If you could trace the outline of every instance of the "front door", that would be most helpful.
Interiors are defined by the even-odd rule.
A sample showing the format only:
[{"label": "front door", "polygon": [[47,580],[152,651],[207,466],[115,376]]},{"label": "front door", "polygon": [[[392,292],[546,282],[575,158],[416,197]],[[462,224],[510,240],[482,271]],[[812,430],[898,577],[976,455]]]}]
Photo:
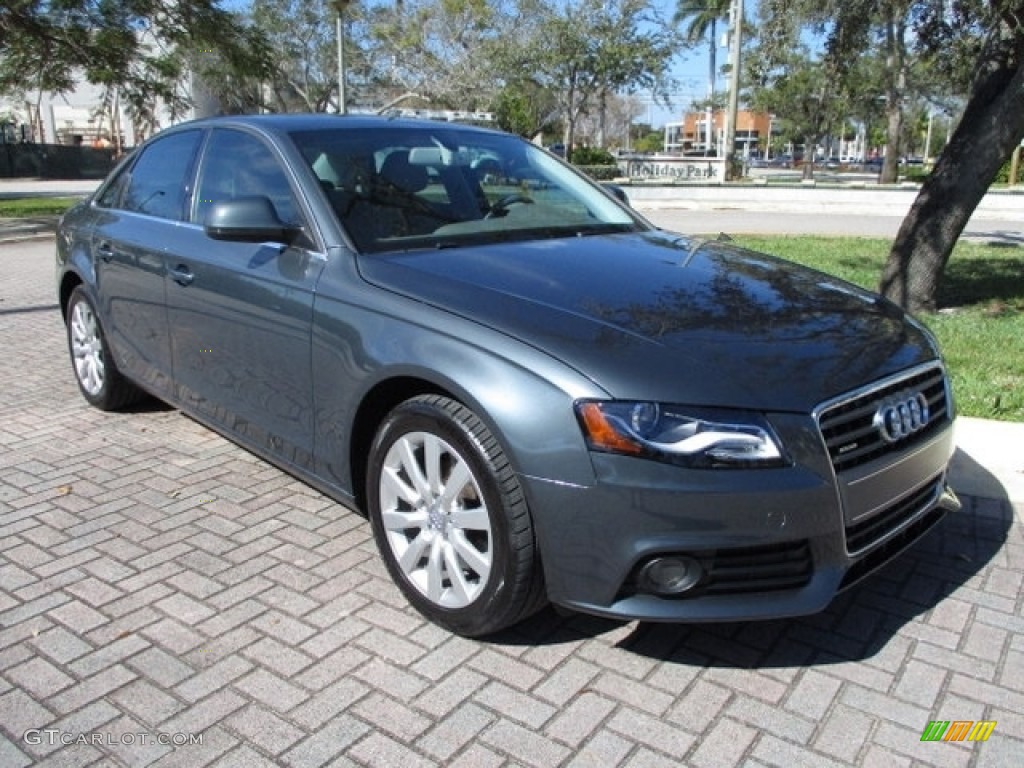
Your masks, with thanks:
[{"label": "front door", "polygon": [[240,130],[216,129],[210,133],[200,164],[191,222],[168,264],[167,299],[176,393],[187,406],[246,441],[300,468],[311,468],[313,422],[310,341],[313,293],[325,259],[309,241],[297,244],[228,242],[208,238],[201,225],[211,205],[234,197],[264,195],[272,201],[282,222],[296,223],[303,217],[288,178],[277,156],[261,138]]}]

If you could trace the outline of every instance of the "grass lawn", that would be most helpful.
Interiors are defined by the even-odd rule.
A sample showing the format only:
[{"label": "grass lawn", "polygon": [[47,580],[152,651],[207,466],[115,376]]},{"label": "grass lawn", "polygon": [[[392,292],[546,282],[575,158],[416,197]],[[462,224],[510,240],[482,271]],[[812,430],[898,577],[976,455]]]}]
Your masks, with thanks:
[{"label": "grass lawn", "polygon": [[42,215],[61,214],[72,205],[80,200],[80,197],[27,197],[29,198],[0,199],[0,217],[7,218],[29,218]]},{"label": "grass lawn", "polygon": [[[968,416],[1024,422],[1024,249],[962,243],[957,246],[946,270],[940,292],[940,312],[919,317],[939,339],[950,373],[959,414]],[[876,289],[890,245],[888,241],[856,238],[800,237],[736,237],[738,244],[769,253],[824,271],[870,289]]]}]

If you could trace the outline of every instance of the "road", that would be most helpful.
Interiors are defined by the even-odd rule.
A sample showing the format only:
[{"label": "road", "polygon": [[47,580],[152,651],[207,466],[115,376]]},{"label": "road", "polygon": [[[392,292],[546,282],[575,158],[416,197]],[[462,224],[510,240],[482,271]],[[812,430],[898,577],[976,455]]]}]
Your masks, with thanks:
[{"label": "road", "polygon": [[[656,225],[673,231],[696,234],[802,234],[894,238],[917,191],[911,189],[834,187],[802,188],[798,185],[778,187],[760,187],[747,185],[727,186],[679,186],[668,191],[668,197],[651,198],[657,191],[642,187],[629,187],[627,191],[635,208]],[[1004,192],[989,195],[972,218],[962,237],[967,240],[1005,244],[1024,244],[1024,195]],[[67,195],[86,194],[96,187],[97,181],[48,181],[0,179],[0,198],[30,195]]]},{"label": "road", "polygon": [[[698,234],[740,234],[854,236],[891,239],[895,237],[903,220],[903,216],[865,215],[786,211],[723,210],[647,209],[637,206],[641,214],[658,226],[673,231]],[[996,242],[1002,244],[1024,244],[1024,221],[1007,219],[973,219],[960,239],[975,242]]]}]

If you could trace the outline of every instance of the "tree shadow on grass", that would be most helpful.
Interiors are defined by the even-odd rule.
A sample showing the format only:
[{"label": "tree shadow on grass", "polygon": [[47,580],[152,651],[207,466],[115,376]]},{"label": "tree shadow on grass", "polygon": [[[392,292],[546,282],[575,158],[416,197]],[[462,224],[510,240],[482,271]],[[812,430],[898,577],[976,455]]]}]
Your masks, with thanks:
[{"label": "tree shadow on grass", "polygon": [[951,258],[945,269],[938,297],[940,307],[961,307],[1001,301],[1018,309],[1024,309],[1024,250],[1018,254],[1009,252],[1003,257],[983,257],[964,259]]},{"label": "tree shadow on grass", "polygon": [[[1024,246],[1024,236],[1020,236],[1019,243],[1004,240],[968,245],[974,249],[988,248],[984,255],[959,256],[955,253],[946,265],[940,285],[938,299],[940,307],[956,308],[1001,303],[1024,311]],[[839,276],[858,283],[870,290],[875,290],[885,264],[884,254],[877,254],[870,251],[838,258]]]}]

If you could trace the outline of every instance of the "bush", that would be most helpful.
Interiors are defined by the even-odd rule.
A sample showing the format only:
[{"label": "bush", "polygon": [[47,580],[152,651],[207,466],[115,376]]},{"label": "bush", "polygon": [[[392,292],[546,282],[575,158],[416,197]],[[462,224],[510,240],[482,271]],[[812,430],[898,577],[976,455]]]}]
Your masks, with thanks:
[{"label": "bush", "polygon": [[909,182],[922,183],[931,175],[931,171],[918,168],[913,169],[909,169],[900,174],[900,180]]},{"label": "bush", "polygon": [[1006,161],[999,171],[993,183],[1002,183],[1004,184],[1009,183],[1009,177],[1011,166],[1012,158]]},{"label": "bush", "polygon": [[615,164],[615,159],[608,151],[599,148],[585,147],[578,147],[571,152],[570,162],[578,166],[602,166]]}]

